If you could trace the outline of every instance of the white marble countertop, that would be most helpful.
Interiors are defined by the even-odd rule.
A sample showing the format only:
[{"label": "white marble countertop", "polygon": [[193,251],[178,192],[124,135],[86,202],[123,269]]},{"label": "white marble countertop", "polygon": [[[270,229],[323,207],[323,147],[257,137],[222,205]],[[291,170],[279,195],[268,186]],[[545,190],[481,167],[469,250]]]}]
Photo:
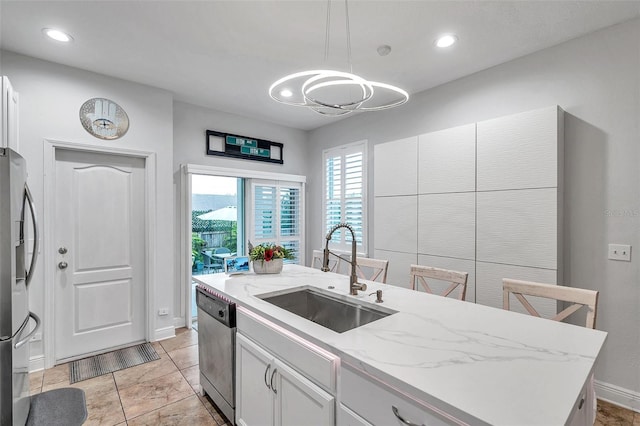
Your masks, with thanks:
[{"label": "white marble countertop", "polygon": [[[349,277],[296,265],[285,265],[283,273],[272,275],[249,274],[230,276],[219,274],[193,276],[194,281],[205,285],[247,308],[336,354],[343,360],[420,399],[438,407],[471,424],[514,425],[560,425],[566,423],[606,339],[606,333],[493,308],[417,292],[387,284],[367,282],[368,289],[357,296],[348,296]],[[399,312],[344,333],[337,333],[264,301],[255,296],[302,286],[317,287],[349,299],[353,297]],[[376,289],[382,289],[384,303],[380,305],[373,303]]]}]

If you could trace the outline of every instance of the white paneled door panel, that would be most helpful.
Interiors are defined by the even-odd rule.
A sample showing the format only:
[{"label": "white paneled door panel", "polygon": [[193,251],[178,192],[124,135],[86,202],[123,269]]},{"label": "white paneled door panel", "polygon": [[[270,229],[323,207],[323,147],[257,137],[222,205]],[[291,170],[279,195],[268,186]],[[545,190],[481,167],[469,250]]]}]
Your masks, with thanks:
[{"label": "white paneled door panel", "polygon": [[545,108],[498,118],[477,123],[477,191],[530,188],[553,187],[559,186],[558,178],[563,136],[562,111],[558,106]]},{"label": "white paneled door panel", "polygon": [[475,191],[476,137],[476,124],[471,124],[420,135],[418,145],[418,193],[439,193]]},{"label": "white paneled door panel", "polygon": [[[475,284],[475,260],[460,259],[445,257],[418,255],[418,264],[421,265],[434,267],[469,273],[468,274],[466,295],[465,299],[466,301],[475,302],[475,295],[476,291]],[[450,283],[437,282],[433,281],[429,281],[429,285],[436,292],[441,292],[448,287]],[[421,285],[417,288],[421,291]],[[457,294],[458,289],[453,293]]]},{"label": "white paneled door panel", "polygon": [[417,193],[417,164],[418,136],[376,145],[374,147],[374,196],[380,196],[405,195],[412,195]]},{"label": "white paneled door panel", "polygon": [[557,191],[553,189],[534,189],[510,191],[477,192],[477,260],[489,262],[552,269],[557,269],[558,248]]},{"label": "white paneled door panel", "polygon": [[[77,272],[99,268],[114,268],[126,266],[131,263],[131,248],[129,242],[131,231],[131,205],[133,201],[132,186],[133,175],[131,169],[124,169],[99,166],[75,167],[72,173],[72,185],[73,213],[76,218],[74,237],[74,252],[75,268]],[[100,228],[100,235],[109,236],[109,244],[97,238],[96,230]]]},{"label": "white paneled door panel", "polygon": [[[502,279],[507,278],[551,284],[557,284],[557,271],[553,270],[522,267],[481,262],[476,262],[476,303],[502,309],[503,304]],[[532,304],[541,315],[547,318],[553,316],[557,311],[556,302],[548,299],[532,298],[526,297],[531,300]],[[517,300],[511,300],[511,310],[523,313],[527,313]]]},{"label": "white paneled door panel", "polygon": [[432,194],[418,196],[418,253],[422,254],[470,259],[475,259],[475,191],[466,193]]},{"label": "white paneled door panel", "polygon": [[417,249],[417,196],[412,196],[375,197],[374,220],[375,237],[374,244],[375,249],[379,249],[403,252],[408,253],[416,253]]},{"label": "white paneled door panel", "polygon": [[410,265],[418,262],[418,256],[414,253],[402,253],[375,249],[373,258],[389,260],[386,284],[407,288],[410,288],[409,283]]},{"label": "white paneled door panel", "polygon": [[55,217],[56,263],[54,296],[55,300],[55,357],[57,361],[140,341],[145,338],[146,313],[145,306],[145,275],[145,163],[143,159],[113,155],[75,151],[56,150]]}]

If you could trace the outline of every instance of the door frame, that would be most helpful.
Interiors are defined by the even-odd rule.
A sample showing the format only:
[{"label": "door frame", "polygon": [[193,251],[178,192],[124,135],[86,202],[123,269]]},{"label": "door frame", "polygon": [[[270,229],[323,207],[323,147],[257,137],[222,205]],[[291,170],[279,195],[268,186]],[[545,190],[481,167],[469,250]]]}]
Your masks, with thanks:
[{"label": "door frame", "polygon": [[[192,187],[191,178],[192,174],[250,179],[259,179],[281,181],[298,182],[302,184],[302,194],[306,193],[306,176],[254,170],[186,163],[181,165],[180,201],[180,219],[179,242],[180,260],[178,268],[181,286],[180,297],[178,303],[180,316],[175,318],[175,327],[184,327],[191,328],[191,268],[192,261],[191,256],[192,218],[191,213],[192,209],[191,196]],[[305,226],[305,212],[301,220],[301,227]]]},{"label": "door frame", "polygon": [[144,306],[145,330],[145,340],[149,341],[150,337],[154,336],[155,324],[155,319],[153,315],[155,303],[155,285],[157,228],[156,223],[156,202],[156,154],[152,152],[125,149],[114,147],[87,145],[49,139],[43,139],[43,234],[44,284],[44,318],[43,322],[44,348],[44,368],[52,368],[55,364],[55,273],[56,251],[53,225],[55,221],[56,153],[59,150],[140,158],[144,160],[145,192],[144,212],[145,222],[145,302]]}]

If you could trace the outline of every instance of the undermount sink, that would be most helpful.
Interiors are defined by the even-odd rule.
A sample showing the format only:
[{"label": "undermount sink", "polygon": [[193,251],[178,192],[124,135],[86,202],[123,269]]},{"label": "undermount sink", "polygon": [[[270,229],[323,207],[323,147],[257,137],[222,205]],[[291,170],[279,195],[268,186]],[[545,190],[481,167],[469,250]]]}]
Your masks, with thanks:
[{"label": "undermount sink", "polygon": [[285,293],[258,295],[257,297],[263,300],[334,331],[340,333],[353,329],[388,316],[397,312],[392,310],[344,299],[309,288],[298,288]]}]

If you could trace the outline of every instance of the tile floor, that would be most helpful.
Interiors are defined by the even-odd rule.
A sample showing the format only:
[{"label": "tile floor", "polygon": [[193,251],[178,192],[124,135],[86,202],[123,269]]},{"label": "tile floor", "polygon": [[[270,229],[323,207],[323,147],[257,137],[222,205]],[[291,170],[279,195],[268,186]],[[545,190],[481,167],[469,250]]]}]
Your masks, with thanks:
[{"label": "tile floor", "polygon": [[70,385],[68,364],[63,364],[47,370],[36,372],[30,374],[31,395],[47,390],[70,386],[84,389],[87,403],[88,418],[84,425],[136,425],[184,425],[195,426],[206,425],[217,426],[230,424],[211,402],[208,397],[202,396],[199,380],[197,332],[185,328],[176,330],[176,337],[158,342],[152,343],[161,359]]},{"label": "tile floor", "polygon": [[[70,385],[68,364],[60,365],[48,370],[30,373],[31,394],[57,388],[71,386],[84,389],[86,395],[88,415],[85,425],[115,425],[120,426],[157,425],[221,426],[230,424],[211,402],[208,397],[202,396],[199,380],[197,335],[196,330],[176,329],[176,337],[152,344],[160,356],[158,360]],[[598,411],[595,426],[640,426],[640,414],[603,401],[598,401]]]},{"label": "tile floor", "polygon": [[597,416],[594,426],[640,426],[640,414],[632,411],[598,399]]}]

